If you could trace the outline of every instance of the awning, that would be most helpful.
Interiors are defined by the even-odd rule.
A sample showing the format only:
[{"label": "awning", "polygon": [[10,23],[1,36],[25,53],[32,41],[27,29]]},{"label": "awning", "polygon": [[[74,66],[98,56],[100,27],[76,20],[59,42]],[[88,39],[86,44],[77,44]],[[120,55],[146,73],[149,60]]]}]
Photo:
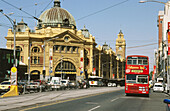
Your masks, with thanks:
[{"label": "awning", "polygon": [[62,74],[60,73],[65,74],[76,74],[78,72],[55,72],[55,74]]}]

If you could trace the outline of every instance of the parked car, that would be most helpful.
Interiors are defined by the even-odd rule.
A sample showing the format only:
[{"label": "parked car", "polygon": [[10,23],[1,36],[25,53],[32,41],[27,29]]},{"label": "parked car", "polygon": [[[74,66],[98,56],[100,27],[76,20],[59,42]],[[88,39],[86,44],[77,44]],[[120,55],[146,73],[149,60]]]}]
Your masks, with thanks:
[{"label": "parked car", "polygon": [[45,91],[50,90],[50,85],[48,85],[48,83],[46,81],[42,80],[34,80],[34,82],[39,82],[40,86],[42,91]]},{"label": "parked car", "polygon": [[155,83],[153,87],[153,92],[158,91],[159,92],[163,92],[164,90],[163,84],[161,83]]},{"label": "parked car", "polygon": [[112,83],[110,82],[106,85],[109,87],[116,87],[116,83]]},{"label": "parked car", "polygon": [[[11,82],[9,81],[3,81],[2,83],[1,81],[0,88],[0,94],[3,94],[9,91],[11,86]],[[24,93],[23,92],[23,86],[21,84],[17,83],[19,95],[20,94]]]},{"label": "parked car", "polygon": [[70,80],[63,80],[65,79],[61,80],[61,85],[62,85],[64,89],[68,88],[68,82],[69,84]]},{"label": "parked car", "polygon": [[69,82],[68,84],[68,88],[72,89],[76,89],[77,88],[77,84],[74,82]]},{"label": "parked car", "polygon": [[3,81],[0,85],[0,94],[8,92],[10,89],[11,85],[10,81]]},{"label": "parked car", "polygon": [[29,92],[38,92],[42,90],[40,88],[41,86],[39,82],[31,82],[26,86],[26,90]]},{"label": "parked car", "polygon": [[48,85],[50,85],[52,90],[56,90],[63,89],[61,88],[65,86],[63,85],[61,85],[61,77],[52,77],[52,78],[49,84],[48,82]]},{"label": "parked car", "polygon": [[105,84],[101,81],[97,81],[99,82],[97,83],[99,87],[103,87],[104,85]]}]

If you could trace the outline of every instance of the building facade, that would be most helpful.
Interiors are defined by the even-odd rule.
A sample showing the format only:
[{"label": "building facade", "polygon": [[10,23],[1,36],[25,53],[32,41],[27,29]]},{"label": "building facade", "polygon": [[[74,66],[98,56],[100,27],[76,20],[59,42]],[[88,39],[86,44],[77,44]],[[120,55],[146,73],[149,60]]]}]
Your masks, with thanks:
[{"label": "building facade", "polygon": [[[57,77],[61,77],[64,79],[76,80],[76,77],[79,76],[87,77],[91,75],[95,75],[109,79],[114,77],[124,77],[124,72],[123,66],[125,59],[119,59],[111,48],[107,46],[98,46],[97,48],[97,44],[95,41],[95,37],[91,35],[86,27],[80,30],[77,30],[76,24],[73,16],[65,9],[61,8],[59,0],[54,0],[54,5],[52,8],[45,11],[40,15],[39,19],[38,24],[35,31],[31,31],[31,30],[23,20],[17,24],[16,41],[16,48],[20,50],[20,61],[26,64],[28,68],[27,73],[31,76],[31,80],[34,79],[45,79],[47,80],[54,76]],[[14,49],[14,43],[13,39],[14,35],[12,29],[9,29],[6,37],[7,43],[6,45],[8,49]],[[125,53],[121,56],[125,57]]]}]

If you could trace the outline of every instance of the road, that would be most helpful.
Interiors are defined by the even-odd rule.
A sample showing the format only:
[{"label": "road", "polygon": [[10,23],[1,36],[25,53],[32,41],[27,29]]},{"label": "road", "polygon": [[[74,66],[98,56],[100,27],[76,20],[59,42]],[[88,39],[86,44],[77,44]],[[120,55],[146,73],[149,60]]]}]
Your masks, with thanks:
[{"label": "road", "polygon": [[[163,99],[168,98],[169,98],[169,96],[163,93],[154,93],[151,90],[150,97],[138,96],[125,96],[124,91],[123,89],[115,91],[109,92],[108,92],[92,95],[75,98],[62,100],[49,103],[43,104],[37,106],[33,105],[35,106],[24,107],[15,109],[14,108],[13,111],[16,110],[27,111],[25,110],[34,111],[57,111],[55,110],[62,111],[163,111],[167,110],[165,108],[166,105],[163,103]],[[13,110],[8,110],[8,111],[12,111]]]}]

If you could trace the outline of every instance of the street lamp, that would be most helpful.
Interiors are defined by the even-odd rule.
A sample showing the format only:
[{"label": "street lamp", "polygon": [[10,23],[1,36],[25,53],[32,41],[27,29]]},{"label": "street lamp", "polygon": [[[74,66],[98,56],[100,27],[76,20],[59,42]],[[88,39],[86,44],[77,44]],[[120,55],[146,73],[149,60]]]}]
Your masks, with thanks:
[{"label": "street lamp", "polygon": [[[14,62],[13,66],[16,67],[17,66],[16,63],[16,51],[15,53],[16,50],[15,49],[16,45],[15,47],[16,43],[15,41],[16,35],[16,21],[11,19],[11,18],[4,13],[3,12],[2,8],[1,10],[0,8],[0,13],[1,13],[9,20],[12,25],[14,33],[14,47],[13,51],[14,49],[13,53],[14,57]],[[11,12],[11,14],[12,14],[12,13]]]},{"label": "street lamp", "polygon": [[167,3],[163,2],[152,0],[148,0],[146,1],[139,1],[139,3],[143,3],[150,2],[155,2],[165,4]]},{"label": "street lamp", "polygon": [[[57,38],[58,38],[60,37],[55,37],[53,38],[49,38],[51,39],[44,40],[43,50],[44,52],[43,65],[43,74],[45,75],[46,74],[45,65],[45,48],[46,42],[53,40]],[[49,72],[49,77],[52,75],[50,73],[52,72]],[[50,67],[50,69],[51,69],[51,68]],[[50,79],[49,78],[49,80],[50,80]]]}]

